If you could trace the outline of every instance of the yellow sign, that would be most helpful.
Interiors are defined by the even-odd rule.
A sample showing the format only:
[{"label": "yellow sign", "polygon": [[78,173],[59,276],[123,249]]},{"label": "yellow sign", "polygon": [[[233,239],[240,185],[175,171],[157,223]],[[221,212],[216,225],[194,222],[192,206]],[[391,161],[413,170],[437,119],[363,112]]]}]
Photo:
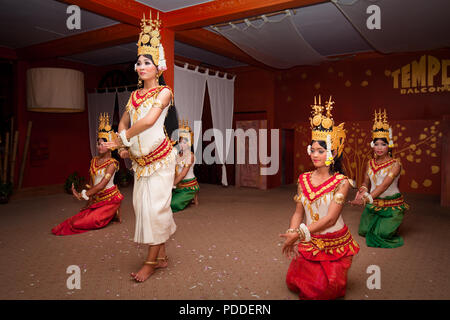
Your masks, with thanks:
[{"label": "yellow sign", "polygon": [[422,55],[419,60],[415,60],[410,63],[405,65],[398,69],[391,72],[390,75],[393,79],[393,89],[400,89],[400,94],[432,93],[450,91],[450,72],[449,74],[450,59],[439,59],[430,55]]}]

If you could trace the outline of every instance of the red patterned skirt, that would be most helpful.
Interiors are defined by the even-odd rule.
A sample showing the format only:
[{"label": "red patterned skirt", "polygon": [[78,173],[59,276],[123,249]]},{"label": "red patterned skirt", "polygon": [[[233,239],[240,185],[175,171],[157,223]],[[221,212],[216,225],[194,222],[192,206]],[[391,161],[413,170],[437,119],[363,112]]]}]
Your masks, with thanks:
[{"label": "red patterned skirt", "polygon": [[353,256],[358,253],[359,249],[358,245],[351,235],[346,225],[341,230],[332,233],[311,235],[311,242],[300,242],[298,246],[299,255],[291,261],[286,278],[286,282],[289,289],[298,293],[300,299],[309,300],[326,300],[339,298],[344,296],[346,291],[347,277],[347,272],[351,265]]},{"label": "red patterned skirt", "polygon": [[70,235],[82,233],[91,230],[105,227],[114,217],[120,206],[123,197],[116,185],[110,188],[97,193],[94,197],[94,203],[88,207],[83,209],[77,214],[66,220],[51,230],[54,235]]}]

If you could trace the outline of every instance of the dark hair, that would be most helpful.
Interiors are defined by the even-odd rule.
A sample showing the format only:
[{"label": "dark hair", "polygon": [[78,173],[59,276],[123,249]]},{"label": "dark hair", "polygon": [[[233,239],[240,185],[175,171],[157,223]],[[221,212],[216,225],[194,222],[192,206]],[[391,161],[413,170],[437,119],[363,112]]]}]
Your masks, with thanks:
[{"label": "dark hair", "polygon": [[[168,137],[170,138],[172,137],[172,133],[177,129],[178,129],[178,116],[176,108],[174,104],[173,106],[169,107],[165,120],[164,124]],[[167,85],[164,78],[162,74],[161,74],[158,79],[158,83],[161,87]],[[151,60],[154,65],[156,66],[152,56],[147,54],[143,56]],[[178,137],[176,137],[176,141],[178,141]]]},{"label": "dark hair", "polygon": [[380,140],[387,144],[389,144],[388,140],[385,138],[375,138],[374,140],[373,138],[373,143],[376,143],[377,140]]},{"label": "dark hair", "polygon": [[[341,156],[337,156],[337,154],[334,158],[334,163],[331,164],[329,168],[329,173],[332,174],[339,173],[345,175],[345,171],[344,171],[342,163],[343,154],[342,152]],[[327,146],[325,141],[319,140],[312,140],[310,145],[312,146],[313,143],[316,142],[322,147],[327,150]]]}]

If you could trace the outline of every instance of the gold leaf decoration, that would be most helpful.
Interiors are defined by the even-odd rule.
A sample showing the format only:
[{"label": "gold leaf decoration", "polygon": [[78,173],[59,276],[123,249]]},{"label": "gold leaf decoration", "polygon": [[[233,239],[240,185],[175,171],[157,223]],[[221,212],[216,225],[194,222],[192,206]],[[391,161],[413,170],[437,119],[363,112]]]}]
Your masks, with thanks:
[{"label": "gold leaf decoration", "polygon": [[350,87],[351,85],[351,83],[348,79],[345,83],[346,88],[347,87]]},{"label": "gold leaf decoration", "polygon": [[410,188],[417,189],[418,187],[418,183],[413,179],[410,185],[412,187]]},{"label": "gold leaf decoration", "polygon": [[432,181],[428,179],[426,179],[425,181],[424,179],[423,186],[426,187],[430,187],[432,185]]},{"label": "gold leaf decoration", "polygon": [[419,137],[420,140],[422,140],[426,139],[427,135],[423,134],[422,133]]},{"label": "gold leaf decoration", "polygon": [[440,171],[440,167],[436,165],[432,165],[434,166],[431,166],[431,170],[432,174],[436,174]]},{"label": "gold leaf decoration", "polygon": [[406,158],[409,162],[413,162],[414,160],[414,156],[411,154],[406,157]]}]

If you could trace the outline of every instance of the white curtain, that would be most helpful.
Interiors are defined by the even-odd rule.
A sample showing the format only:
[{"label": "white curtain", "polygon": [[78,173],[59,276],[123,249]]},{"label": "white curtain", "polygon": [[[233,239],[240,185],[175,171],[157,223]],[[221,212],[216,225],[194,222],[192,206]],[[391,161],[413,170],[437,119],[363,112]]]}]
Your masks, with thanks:
[{"label": "white curtain", "polygon": [[[222,183],[225,187],[228,185],[225,165],[228,154],[231,141],[226,141],[226,129],[232,129],[232,125],[234,104],[234,89],[235,75],[231,80],[227,78],[227,74],[223,77],[219,77],[219,72],[216,72],[216,74],[212,76],[207,75],[207,81],[211,107],[211,112],[213,127],[220,130],[222,137],[215,136],[216,146],[216,159],[222,163]],[[225,147],[220,151],[220,146],[217,142],[221,137],[223,140],[222,146]]]},{"label": "white curtain", "polygon": [[90,146],[92,158],[97,155],[96,143],[98,132],[98,121],[100,113],[108,113],[111,124],[113,117],[115,102],[116,92],[111,93],[92,93],[88,94],[88,114],[89,128]]},{"label": "white curtain", "polygon": [[[117,92],[118,101],[119,113],[119,118],[121,119],[125,111],[126,113],[126,106],[131,94],[131,92],[124,90],[126,91],[121,92]],[[125,163],[127,169],[131,169],[132,167],[132,163],[130,159],[124,159],[124,163]]]},{"label": "white curtain", "polygon": [[298,30],[291,16],[291,12],[288,9],[285,13],[269,18],[264,15],[260,16],[262,20],[251,21],[245,18],[245,24],[234,24],[230,22],[228,26],[218,28],[214,26],[212,28],[226,38],[232,42],[242,50],[257,60],[265,64],[275,68],[284,69],[300,65],[310,65],[319,64],[325,58],[311,47]]},{"label": "white curtain", "polygon": [[174,96],[179,120],[188,120],[190,128],[194,130],[194,121],[201,121],[203,108],[206,83],[206,74],[198,72],[198,67],[194,70],[189,70],[187,63],[183,68],[176,66],[174,68]]}]

